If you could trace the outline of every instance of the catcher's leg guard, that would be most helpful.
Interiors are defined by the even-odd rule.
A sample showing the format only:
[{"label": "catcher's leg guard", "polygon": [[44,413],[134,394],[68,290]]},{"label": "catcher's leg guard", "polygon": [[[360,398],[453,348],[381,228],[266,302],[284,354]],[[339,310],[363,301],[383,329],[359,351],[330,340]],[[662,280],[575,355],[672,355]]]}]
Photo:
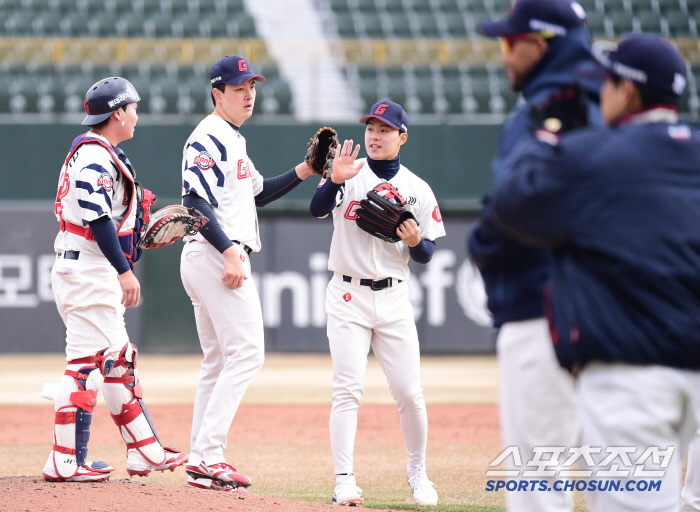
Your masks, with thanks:
[{"label": "catcher's leg guard", "polygon": [[173,470],[187,461],[188,455],[174,449],[162,446],[142,398],[142,389],[138,378],[137,361],[137,350],[134,344],[127,343],[120,352],[114,368],[105,380],[104,397],[114,421],[118,427],[127,447],[127,472],[132,476],[136,474],[144,476],[153,471]]},{"label": "catcher's leg guard", "polygon": [[113,359],[105,350],[93,356],[70,361],[60,384],[60,389],[55,401],[54,446],[43,472],[44,479],[58,481],[94,481],[107,480],[113,468],[104,462],[88,462],[87,457],[92,411],[96,403],[97,394],[101,388],[104,377],[103,372],[110,370],[114,363]]}]

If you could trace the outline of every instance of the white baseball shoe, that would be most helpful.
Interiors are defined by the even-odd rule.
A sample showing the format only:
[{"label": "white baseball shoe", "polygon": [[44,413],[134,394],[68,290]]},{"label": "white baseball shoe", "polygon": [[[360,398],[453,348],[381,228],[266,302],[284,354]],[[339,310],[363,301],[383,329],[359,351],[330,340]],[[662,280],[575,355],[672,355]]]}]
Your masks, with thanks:
[{"label": "white baseball shoe", "polygon": [[165,455],[165,459],[162,464],[158,465],[151,464],[137,449],[129,449],[128,452],[126,468],[128,474],[131,476],[137,475],[141,477],[146,476],[153,471],[159,471],[163,472],[167,470],[173,471],[178,467],[186,463],[188,459],[188,454],[182,452],[169,447],[163,447]]},{"label": "white baseball shoe", "polygon": [[76,466],[77,471],[72,477],[66,478],[61,477],[56,471],[52,463],[47,463],[43,469],[42,474],[45,481],[56,482],[97,482],[110,480],[110,473],[115,469],[106,463],[101,461],[87,461],[81,466]]},{"label": "white baseball shoe", "polygon": [[422,506],[435,506],[438,502],[438,496],[433,486],[433,483],[428,479],[425,466],[423,465],[416,467],[409,465],[407,466],[408,474],[408,483],[412,491],[414,498],[416,504]]},{"label": "white baseball shoe", "polygon": [[198,479],[188,475],[187,486],[199,489],[219,491],[232,493],[240,497],[245,496],[249,496],[250,492],[244,488],[240,487],[235,487],[229,484],[224,483],[218,480],[203,478]]},{"label": "white baseball shoe", "polygon": [[354,475],[349,475],[344,477],[337,477],[335,489],[332,498],[332,503],[333,505],[361,507],[364,501],[363,493],[361,489],[356,485],[356,481]]}]

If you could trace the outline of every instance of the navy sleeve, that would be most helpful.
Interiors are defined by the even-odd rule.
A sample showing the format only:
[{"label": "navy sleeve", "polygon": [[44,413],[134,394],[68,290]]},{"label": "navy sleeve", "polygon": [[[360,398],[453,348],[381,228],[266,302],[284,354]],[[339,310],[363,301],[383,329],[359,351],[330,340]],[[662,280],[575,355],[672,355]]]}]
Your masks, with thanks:
[{"label": "navy sleeve", "polygon": [[435,242],[433,241],[423,239],[419,244],[414,247],[410,247],[409,250],[411,258],[418,263],[427,264],[432,258],[434,253],[435,247]]},{"label": "navy sleeve", "polygon": [[343,184],[336,184],[329,178],[322,186],[318,187],[310,203],[310,211],[313,216],[318,217],[323,217],[331,212],[335,207],[337,194]]},{"label": "navy sleeve", "polygon": [[285,195],[302,182],[294,168],[278,176],[264,179],[263,182],[263,189],[259,194],[255,196],[255,206],[262,207],[279,198]]},{"label": "navy sleeve", "polygon": [[199,231],[205,239],[221,253],[233,245],[232,241],[226,235],[217,220],[215,215],[209,205],[204,199],[192,192],[183,197],[183,205],[187,207],[192,207],[196,209],[208,218],[209,222]]},{"label": "navy sleeve", "polygon": [[[581,158],[581,147],[573,152],[580,154],[576,158],[567,152],[567,147],[572,140],[569,136],[564,135],[560,143],[554,147],[544,142],[532,141],[514,164],[513,172],[495,188],[490,210],[495,224],[507,234],[528,245],[549,248],[558,246],[566,242],[569,236],[569,226],[572,206],[576,199],[576,189],[580,186],[573,177],[576,173],[575,168]],[[579,145],[575,141],[573,146]]]},{"label": "navy sleeve", "polygon": [[121,248],[116,229],[110,218],[106,216],[104,216],[89,222],[89,226],[101,251],[118,273],[123,274],[132,269],[129,263]]}]

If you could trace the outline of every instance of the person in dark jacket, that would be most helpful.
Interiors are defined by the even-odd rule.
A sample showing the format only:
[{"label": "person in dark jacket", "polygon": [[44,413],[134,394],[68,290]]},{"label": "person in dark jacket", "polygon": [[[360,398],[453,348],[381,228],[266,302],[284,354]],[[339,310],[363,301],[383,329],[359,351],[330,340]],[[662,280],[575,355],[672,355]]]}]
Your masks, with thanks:
[{"label": "person in dark jacket", "polygon": [[[684,61],[673,45],[658,37],[642,34],[627,37],[619,44],[597,43],[593,53],[606,77],[601,92],[601,113],[608,128],[587,128],[559,136],[539,130],[542,141],[533,140],[519,152],[510,172],[495,188],[489,211],[499,228],[528,245],[552,249],[553,264],[551,293],[546,293],[554,347],[561,365],[577,375],[583,445],[602,447],[602,452],[594,455],[594,477],[607,469],[628,471],[620,476],[623,486],[642,475],[639,470],[652,471],[661,484],[656,492],[615,492],[587,491],[590,511],[677,511],[683,458],[700,416],[700,137],[678,119],[678,106],[686,82]],[[629,458],[634,468],[619,459],[602,461],[609,456],[608,447],[635,447]],[[643,458],[644,452],[658,447],[664,456]],[[692,457],[690,467],[697,471]]]},{"label": "person in dark jacket", "polygon": [[[548,250],[529,248],[513,240],[496,227],[487,206],[468,240],[468,251],[483,277],[494,325],[498,329],[497,346],[499,365],[499,412],[503,446],[517,446],[524,462],[533,458],[535,446],[570,446],[578,440],[578,425],[573,378],[557,365],[543,309],[543,291],[549,276],[551,262]],[[491,37],[500,37],[503,45],[502,62],[513,88],[522,93],[524,103],[514,109],[503,126],[492,166],[496,187],[511,170],[513,160],[521,145],[533,139],[533,125],[528,112],[551,95],[577,82],[576,65],[591,60],[591,36],[584,23],[585,14],[580,6],[567,0],[519,0],[505,20],[480,24],[480,32]],[[572,492],[563,490],[548,492],[514,492],[506,494],[508,511],[559,512],[572,510]],[[596,103],[598,90],[592,88],[588,105],[588,120],[600,125],[600,114]],[[522,469],[511,465],[508,470]]]}]

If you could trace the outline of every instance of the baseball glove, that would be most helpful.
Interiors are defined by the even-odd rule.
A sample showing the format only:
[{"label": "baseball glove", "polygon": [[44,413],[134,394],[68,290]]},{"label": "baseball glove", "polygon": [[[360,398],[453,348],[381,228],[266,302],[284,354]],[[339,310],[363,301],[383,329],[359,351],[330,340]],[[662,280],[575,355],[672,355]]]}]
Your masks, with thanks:
[{"label": "baseball glove", "polygon": [[588,126],[588,107],[586,99],[586,93],[579,84],[571,84],[550,96],[543,103],[531,106],[529,114],[535,129],[543,129],[552,133],[561,134],[577,128]]},{"label": "baseball glove", "polygon": [[405,200],[391,183],[383,182],[375,187],[367,193],[367,198],[360,201],[360,206],[356,211],[356,223],[359,228],[384,241],[395,243],[401,240],[397,233],[397,229],[404,221],[411,219],[416,220]]},{"label": "baseball glove", "polygon": [[323,127],[318,130],[308,144],[308,148],[304,160],[313,170],[317,174],[323,177],[328,177],[330,174],[335,153],[335,150],[339,143],[336,131],[330,127]]},{"label": "baseball glove", "polygon": [[176,205],[169,205],[151,214],[144,236],[138,241],[138,247],[145,249],[156,249],[173,243],[177,240],[187,235],[195,235],[201,228],[205,226],[209,219],[194,208],[188,208],[184,206]]}]

